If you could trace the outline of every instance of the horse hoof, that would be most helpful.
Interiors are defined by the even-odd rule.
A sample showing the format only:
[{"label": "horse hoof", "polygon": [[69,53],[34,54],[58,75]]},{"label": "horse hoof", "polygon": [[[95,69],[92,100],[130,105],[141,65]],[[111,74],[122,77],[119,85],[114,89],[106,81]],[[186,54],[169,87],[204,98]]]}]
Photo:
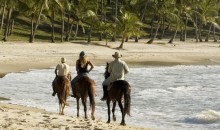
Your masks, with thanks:
[{"label": "horse hoof", "polygon": [[105,123],[110,123],[110,121],[108,121]]},{"label": "horse hoof", "polygon": [[120,125],[125,126],[127,125],[124,123],[120,123]]}]

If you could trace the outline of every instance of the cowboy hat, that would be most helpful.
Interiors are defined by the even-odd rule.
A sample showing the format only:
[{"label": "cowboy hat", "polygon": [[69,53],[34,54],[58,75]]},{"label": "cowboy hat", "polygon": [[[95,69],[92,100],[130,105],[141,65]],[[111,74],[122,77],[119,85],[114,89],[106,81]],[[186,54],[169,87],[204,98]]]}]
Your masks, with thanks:
[{"label": "cowboy hat", "polygon": [[115,54],[111,55],[115,58],[119,58],[123,56],[118,52],[115,52]]}]

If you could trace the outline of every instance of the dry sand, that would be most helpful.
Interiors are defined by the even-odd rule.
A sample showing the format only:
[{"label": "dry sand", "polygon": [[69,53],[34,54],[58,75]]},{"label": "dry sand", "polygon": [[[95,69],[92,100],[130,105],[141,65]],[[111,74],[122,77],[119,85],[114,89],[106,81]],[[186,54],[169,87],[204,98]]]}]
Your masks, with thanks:
[{"label": "dry sand", "polygon": [[[34,43],[32,44],[20,42],[14,42],[0,43],[0,76],[2,77],[6,74],[12,72],[27,71],[30,69],[37,69],[53,67],[59,63],[61,57],[67,57],[67,63],[71,66],[75,66],[75,62],[77,59],[80,51],[84,50],[87,54],[89,58],[94,64],[96,66],[101,65],[105,65],[106,62],[113,60],[112,55],[115,51],[119,51],[123,55],[122,59],[126,61],[129,67],[135,67],[157,65],[157,66],[174,65],[220,65],[220,50],[219,43],[195,43],[192,41],[188,41],[184,43],[180,42],[173,44],[163,44],[166,42],[161,41],[156,44],[145,44],[146,40],[142,40],[138,43],[130,42],[124,44],[124,50],[119,50],[115,49],[119,46],[119,42],[116,43],[108,42],[109,47],[106,47],[104,42],[88,43],[79,42],[65,43]],[[43,130],[55,129],[59,130],[78,129],[93,129],[100,130],[113,129],[117,130],[122,129],[148,129],[146,128],[139,128],[131,126],[119,126],[119,123],[114,123],[106,124],[105,122],[98,120],[93,121],[69,116],[67,115],[61,116],[56,113],[52,113],[39,109],[15,105],[0,103],[0,129],[23,130],[28,130],[32,129]]]}]

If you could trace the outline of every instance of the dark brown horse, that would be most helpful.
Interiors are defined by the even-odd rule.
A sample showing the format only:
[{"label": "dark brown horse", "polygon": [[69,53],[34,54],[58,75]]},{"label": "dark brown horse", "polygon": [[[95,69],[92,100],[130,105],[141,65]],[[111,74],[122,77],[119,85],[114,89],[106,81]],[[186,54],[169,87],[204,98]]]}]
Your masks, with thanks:
[{"label": "dark brown horse", "polygon": [[90,103],[90,107],[92,108],[91,112],[91,116],[92,120],[95,120],[94,111],[95,113],[95,93],[96,89],[95,82],[87,76],[83,76],[81,77],[80,77],[76,84],[75,88],[74,86],[74,92],[73,90],[75,97],[76,95],[77,107],[77,117],[79,117],[79,107],[80,109],[79,102],[80,97],[82,102],[82,103],[84,107],[85,119],[89,118],[87,116],[87,104],[86,106],[87,101],[87,97],[89,97]]},{"label": "dark brown horse", "polygon": [[[110,113],[111,115],[110,107],[110,103],[112,100],[113,104],[112,110],[113,120],[116,121],[115,110],[116,103],[118,102],[118,104],[120,108],[122,115],[122,119],[120,125],[126,125],[125,120],[125,116],[127,113],[130,117],[130,104],[131,100],[130,97],[131,87],[127,81],[123,80],[119,80],[112,82],[108,91],[107,100],[108,101],[106,101],[108,109],[108,119],[107,123],[110,123]],[[104,74],[105,78],[107,78],[111,75],[108,72],[108,68],[109,64],[107,62],[106,69],[106,70]],[[124,106],[122,105],[122,101],[124,97]]]},{"label": "dark brown horse", "polygon": [[64,115],[64,108],[67,104],[68,105],[66,101],[68,96],[69,96],[70,92],[70,87],[71,75],[69,72],[66,79],[66,77],[55,77],[57,78],[53,81],[52,85],[55,93],[57,93],[57,95],[59,102],[59,114]]}]

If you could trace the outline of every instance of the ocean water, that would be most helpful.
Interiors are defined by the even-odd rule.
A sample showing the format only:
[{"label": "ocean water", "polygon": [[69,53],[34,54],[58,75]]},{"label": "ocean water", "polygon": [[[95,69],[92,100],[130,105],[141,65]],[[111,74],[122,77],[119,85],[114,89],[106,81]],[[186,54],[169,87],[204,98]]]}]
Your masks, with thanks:
[{"label": "ocean water", "polygon": [[[145,68],[130,68],[130,72],[126,78],[132,86],[131,99],[131,116],[126,116],[125,120],[127,125],[131,125],[149,128],[155,128],[161,130],[220,130],[220,66],[181,66],[161,67],[146,66]],[[28,72],[16,73],[11,73],[0,79],[0,96],[12,99],[8,101],[1,101],[4,102],[34,107],[35,107],[47,110],[47,111],[58,112],[58,101],[57,97],[51,97],[52,91],[51,83],[55,77],[54,68],[49,69],[33,70]],[[102,94],[102,87],[101,85],[104,79],[103,74],[105,70],[105,66],[96,66],[94,70],[90,73],[90,77],[95,80],[97,85],[96,108],[95,117],[96,115],[96,120],[100,120],[107,121],[107,107],[105,102],[100,101]],[[71,104],[64,109],[65,115],[76,116],[76,103],[75,98],[69,97],[67,101]],[[117,123],[120,124],[121,118],[120,108],[117,105],[116,109]],[[80,112],[80,116],[84,117],[83,107],[81,104]],[[74,67],[71,66],[72,76],[75,76]],[[90,115],[90,110],[88,110],[88,115]]]}]

